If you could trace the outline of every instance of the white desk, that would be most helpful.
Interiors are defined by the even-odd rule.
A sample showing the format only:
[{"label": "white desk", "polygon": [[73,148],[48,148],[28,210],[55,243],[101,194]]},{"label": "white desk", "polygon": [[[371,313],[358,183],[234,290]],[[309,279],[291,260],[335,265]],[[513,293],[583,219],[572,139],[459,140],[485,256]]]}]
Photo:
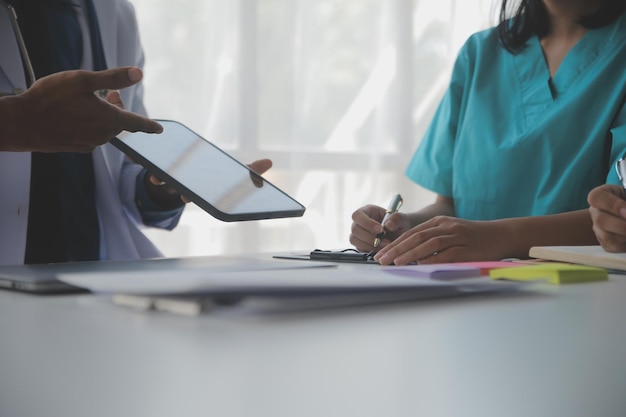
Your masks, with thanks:
[{"label": "white desk", "polygon": [[250,416],[294,417],[309,416],[531,417],[622,417],[626,415],[626,276],[613,276],[611,282],[554,287],[549,294],[440,300],[289,314],[244,315],[223,311],[192,318],[156,312],[140,312],[112,304],[109,299],[90,295],[36,296],[0,290],[0,417],[61,416],[65,417]]}]

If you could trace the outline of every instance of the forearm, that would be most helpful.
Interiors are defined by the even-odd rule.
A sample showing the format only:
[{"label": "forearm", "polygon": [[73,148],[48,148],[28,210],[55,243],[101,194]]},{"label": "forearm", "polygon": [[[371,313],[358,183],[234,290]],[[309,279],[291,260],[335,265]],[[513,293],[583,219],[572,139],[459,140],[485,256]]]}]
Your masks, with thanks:
[{"label": "forearm", "polygon": [[491,221],[501,230],[502,244],[506,246],[507,257],[527,258],[531,246],[554,246],[597,245],[598,243],[592,228],[592,222],[588,209],[550,215],[504,219]]},{"label": "forearm", "polygon": [[449,198],[441,196],[437,196],[436,201],[432,204],[423,208],[416,212],[410,213],[408,215],[412,228],[436,216],[446,216],[455,217],[455,212],[453,200]]}]

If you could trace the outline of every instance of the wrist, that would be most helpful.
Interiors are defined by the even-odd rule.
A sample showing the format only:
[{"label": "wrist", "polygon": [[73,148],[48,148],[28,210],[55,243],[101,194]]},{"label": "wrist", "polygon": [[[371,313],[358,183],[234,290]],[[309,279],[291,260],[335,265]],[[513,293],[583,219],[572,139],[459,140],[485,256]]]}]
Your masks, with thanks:
[{"label": "wrist", "polygon": [[168,211],[178,209],[184,205],[179,192],[163,183],[159,184],[153,184],[150,180],[150,174],[147,170],[143,170],[142,181],[148,196],[150,200],[158,206],[162,211]]},{"label": "wrist", "polygon": [[503,219],[487,221],[492,227],[493,233],[490,234],[491,241],[496,244],[494,246],[499,252],[497,258],[501,259],[508,258],[516,258],[523,259],[528,258],[528,253],[530,249],[527,237],[527,227],[524,227],[522,218],[509,218]]}]

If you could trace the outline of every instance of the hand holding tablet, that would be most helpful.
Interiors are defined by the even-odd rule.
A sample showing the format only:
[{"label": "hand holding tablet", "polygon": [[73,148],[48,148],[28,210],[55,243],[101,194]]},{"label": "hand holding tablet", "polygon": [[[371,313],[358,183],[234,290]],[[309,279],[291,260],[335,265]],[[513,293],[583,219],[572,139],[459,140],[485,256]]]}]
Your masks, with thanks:
[{"label": "hand holding tablet", "polygon": [[[140,132],[133,133],[124,131],[110,142],[149,170],[153,174],[213,216],[224,221],[240,221],[302,216],[306,208],[287,194],[266,180],[249,167],[241,163],[182,124],[171,120],[157,120],[165,128],[160,135],[150,135]],[[261,172],[269,168],[268,160],[261,160],[251,165]]]}]

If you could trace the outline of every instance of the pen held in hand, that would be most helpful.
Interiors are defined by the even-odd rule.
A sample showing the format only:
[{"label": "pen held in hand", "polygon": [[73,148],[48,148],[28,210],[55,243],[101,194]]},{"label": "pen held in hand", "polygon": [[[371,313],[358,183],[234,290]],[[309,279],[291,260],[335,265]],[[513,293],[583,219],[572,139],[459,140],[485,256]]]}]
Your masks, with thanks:
[{"label": "pen held in hand", "polygon": [[618,177],[625,191],[626,191],[626,156],[621,158],[616,162],[615,168],[617,172]]},{"label": "pen held in hand", "polygon": [[[403,200],[400,194],[395,194],[391,201],[381,222],[383,226],[388,219],[391,214],[396,213],[403,204]],[[385,235],[385,231],[379,233],[374,240],[373,245],[376,249],[380,244]]]}]

